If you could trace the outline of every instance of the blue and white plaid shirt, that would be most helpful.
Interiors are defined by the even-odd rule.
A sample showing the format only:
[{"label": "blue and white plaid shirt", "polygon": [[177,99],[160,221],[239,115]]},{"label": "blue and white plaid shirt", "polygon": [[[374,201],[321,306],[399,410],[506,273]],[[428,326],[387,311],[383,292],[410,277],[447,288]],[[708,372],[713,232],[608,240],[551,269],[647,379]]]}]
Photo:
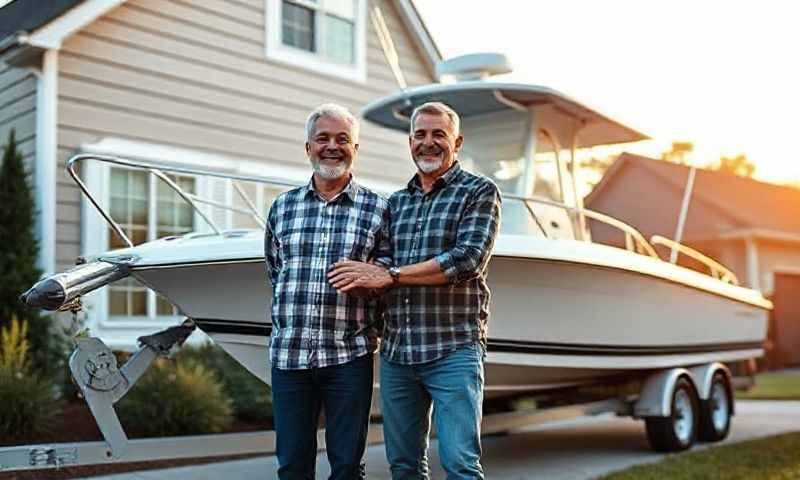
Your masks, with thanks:
[{"label": "blue and white plaid shirt", "polygon": [[[487,267],[500,221],[501,197],[495,184],[485,177],[466,172],[456,163],[438,179],[429,193],[423,192],[416,175],[405,188],[395,193],[389,198],[390,218],[390,239],[393,251],[392,263],[398,267],[436,259],[450,283],[446,285],[428,286],[401,286],[391,289],[386,296],[387,308],[382,353],[390,361],[405,364],[425,363],[438,359],[462,345],[479,341],[485,345],[489,312],[490,293],[486,283]],[[379,258],[379,263],[387,264],[387,259]]]},{"label": "blue and white plaid shirt", "polygon": [[375,193],[360,186],[352,179],[346,188],[330,201],[325,201],[316,191],[312,180],[309,184],[281,194],[274,202],[268,214],[265,239],[265,258],[273,292],[271,314],[273,327],[270,342],[270,356],[273,365],[280,369],[300,369],[317,368],[346,363],[358,357],[376,351],[378,338],[375,301],[339,293],[328,283],[327,272],[333,263],[346,258],[365,262],[377,257],[378,248],[389,249],[387,238],[388,209],[387,201]]}]

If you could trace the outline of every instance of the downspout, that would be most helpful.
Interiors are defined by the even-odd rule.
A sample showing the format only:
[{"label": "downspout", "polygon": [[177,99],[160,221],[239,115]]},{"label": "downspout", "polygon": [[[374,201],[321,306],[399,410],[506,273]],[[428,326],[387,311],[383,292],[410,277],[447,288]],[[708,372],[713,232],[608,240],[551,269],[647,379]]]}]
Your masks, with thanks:
[{"label": "downspout", "polygon": [[760,291],[759,270],[758,248],[755,236],[748,236],[745,240],[745,245],[746,253],[745,251],[747,278],[748,286],[752,289]]},{"label": "downspout", "polygon": [[46,276],[55,273],[56,255],[56,197],[57,191],[56,172],[58,164],[57,151],[58,49],[44,49],[42,55],[41,69],[37,71],[36,152],[34,182],[36,195],[37,223],[37,233],[40,244],[39,267]]}]

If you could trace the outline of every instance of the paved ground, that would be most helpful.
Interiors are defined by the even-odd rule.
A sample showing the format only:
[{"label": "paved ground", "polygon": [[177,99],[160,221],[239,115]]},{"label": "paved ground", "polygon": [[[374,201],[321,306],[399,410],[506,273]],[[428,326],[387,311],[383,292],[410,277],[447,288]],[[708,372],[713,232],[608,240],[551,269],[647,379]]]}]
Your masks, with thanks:
[{"label": "paved ground", "polygon": [[[659,460],[663,456],[649,451],[644,432],[644,424],[630,419],[606,415],[592,418],[582,418],[547,426],[521,430],[508,435],[484,438],[484,466],[488,479],[500,480],[545,478],[551,480],[579,480],[592,478],[636,464]],[[732,432],[726,443],[791,431],[800,430],[800,401],[738,401]],[[257,459],[93,478],[105,480],[175,480],[179,479],[212,480],[276,479],[274,457],[266,457]],[[369,479],[390,479],[382,445],[375,445],[368,449],[368,463]],[[437,442],[432,442],[431,462],[434,467],[432,479],[444,478],[435,450]],[[318,458],[318,478],[327,478],[328,469],[323,452]]]}]

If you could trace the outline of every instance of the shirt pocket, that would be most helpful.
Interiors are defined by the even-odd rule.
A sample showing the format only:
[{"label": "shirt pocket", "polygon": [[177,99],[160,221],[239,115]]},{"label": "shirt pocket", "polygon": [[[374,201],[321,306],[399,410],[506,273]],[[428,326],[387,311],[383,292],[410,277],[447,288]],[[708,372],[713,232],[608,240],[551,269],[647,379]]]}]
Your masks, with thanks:
[{"label": "shirt pocket", "polygon": [[308,258],[312,253],[314,245],[314,235],[310,233],[304,233],[302,229],[298,228],[284,230],[281,234],[279,239],[281,255],[285,262],[290,262],[297,259]]},{"label": "shirt pocket", "polygon": [[343,233],[344,237],[342,244],[342,257],[357,261],[365,262],[371,260],[375,241],[375,231],[356,224],[351,224],[346,226]]}]

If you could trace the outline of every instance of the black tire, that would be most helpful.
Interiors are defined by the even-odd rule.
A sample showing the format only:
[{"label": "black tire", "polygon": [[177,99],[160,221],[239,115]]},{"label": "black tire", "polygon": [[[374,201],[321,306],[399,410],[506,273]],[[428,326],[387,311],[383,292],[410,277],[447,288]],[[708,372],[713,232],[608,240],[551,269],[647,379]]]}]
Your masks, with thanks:
[{"label": "black tire", "polygon": [[709,398],[700,402],[700,420],[698,432],[698,438],[703,441],[714,442],[720,441],[727,437],[729,433],[731,421],[731,413],[733,410],[733,400],[731,386],[727,376],[721,372],[716,372],[713,378]]},{"label": "black tire", "polygon": [[[672,394],[670,417],[651,417],[645,418],[646,430],[649,443],[653,450],[661,452],[670,452],[687,450],[692,446],[697,435],[697,431],[699,411],[697,396],[691,381],[683,377],[676,382]],[[682,412],[691,413],[691,418],[687,420]]]}]

